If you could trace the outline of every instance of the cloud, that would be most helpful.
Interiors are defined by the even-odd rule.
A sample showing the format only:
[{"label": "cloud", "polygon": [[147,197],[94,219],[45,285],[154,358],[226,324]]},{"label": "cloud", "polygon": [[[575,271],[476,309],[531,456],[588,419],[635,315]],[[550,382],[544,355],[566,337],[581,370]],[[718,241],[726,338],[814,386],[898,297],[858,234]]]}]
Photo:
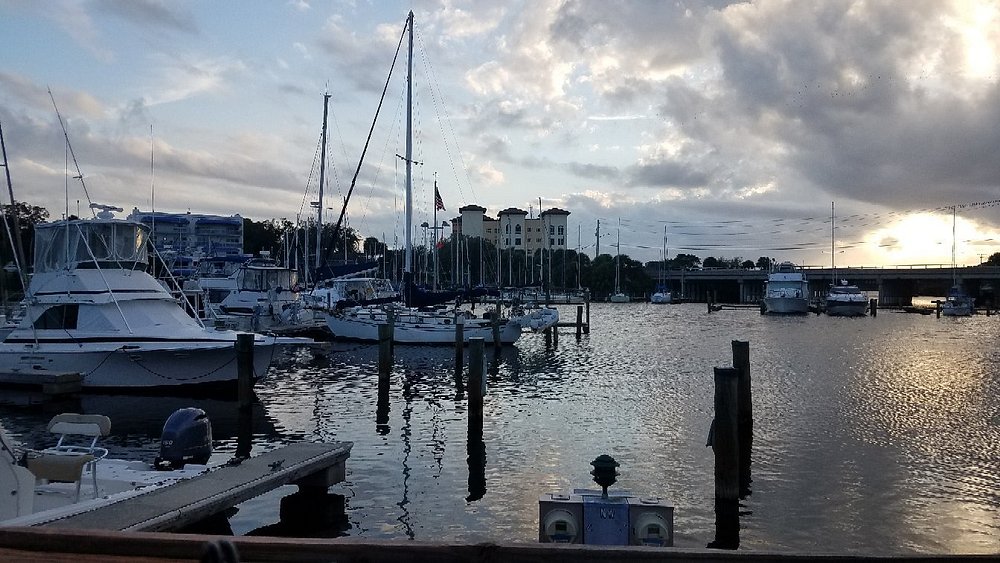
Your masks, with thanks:
[{"label": "cloud", "polygon": [[157,0],[94,0],[93,4],[97,10],[143,28],[159,28],[193,34],[199,31],[193,15],[189,12],[180,8],[176,3],[167,3]]},{"label": "cloud", "polygon": [[152,106],[180,101],[205,93],[224,92],[246,72],[247,66],[241,61],[225,56],[212,58],[193,55],[185,55],[171,58],[160,56],[153,57],[163,65],[158,71],[163,75],[159,85],[150,89],[151,93],[147,97],[147,105]]}]

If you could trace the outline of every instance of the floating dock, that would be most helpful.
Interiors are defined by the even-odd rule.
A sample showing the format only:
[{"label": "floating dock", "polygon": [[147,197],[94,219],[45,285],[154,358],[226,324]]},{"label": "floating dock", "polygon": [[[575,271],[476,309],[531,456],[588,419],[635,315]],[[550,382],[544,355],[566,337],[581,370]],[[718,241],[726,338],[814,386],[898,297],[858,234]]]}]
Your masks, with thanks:
[{"label": "floating dock", "polygon": [[343,480],[345,476],[345,463],[353,446],[352,442],[332,443],[295,443],[245,460],[238,465],[229,465],[214,469],[206,474],[82,513],[58,517],[34,524],[41,527],[64,530],[71,529],[90,530],[170,532],[199,521],[280,486],[291,483],[307,488],[314,487],[325,492],[329,486]]}]

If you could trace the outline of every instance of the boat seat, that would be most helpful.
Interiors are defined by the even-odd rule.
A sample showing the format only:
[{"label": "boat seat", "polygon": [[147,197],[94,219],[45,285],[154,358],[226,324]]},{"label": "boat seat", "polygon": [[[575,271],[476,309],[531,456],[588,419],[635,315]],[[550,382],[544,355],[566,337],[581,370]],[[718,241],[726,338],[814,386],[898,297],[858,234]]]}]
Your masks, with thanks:
[{"label": "boat seat", "polygon": [[97,469],[98,462],[108,454],[107,448],[97,446],[97,440],[110,434],[111,422],[107,416],[64,413],[53,417],[47,425],[48,431],[59,436],[55,446],[39,450],[29,450],[27,457],[28,468],[37,479],[47,483],[52,481],[76,483],[74,502],[79,500],[84,470],[91,472],[94,499],[98,496]]}]

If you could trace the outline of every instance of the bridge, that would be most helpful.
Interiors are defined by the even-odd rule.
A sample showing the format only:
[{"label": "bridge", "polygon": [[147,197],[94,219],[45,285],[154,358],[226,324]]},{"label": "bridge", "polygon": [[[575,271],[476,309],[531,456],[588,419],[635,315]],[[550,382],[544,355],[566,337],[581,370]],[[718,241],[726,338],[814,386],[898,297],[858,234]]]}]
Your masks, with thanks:
[{"label": "bridge", "polygon": [[[976,299],[976,305],[996,303],[995,288],[1000,288],[1000,267],[982,265],[953,268],[949,265],[908,265],[880,267],[839,267],[834,270],[828,267],[803,267],[802,270],[809,282],[810,292],[815,296],[824,295],[833,279],[846,280],[867,292],[877,292],[880,306],[910,306],[915,295],[945,296],[954,282],[961,283],[967,292]],[[763,298],[768,271],[753,269],[674,269],[661,273],[653,266],[646,271],[656,282],[665,285],[673,294],[691,301],[712,301],[718,303],[757,303]]]}]

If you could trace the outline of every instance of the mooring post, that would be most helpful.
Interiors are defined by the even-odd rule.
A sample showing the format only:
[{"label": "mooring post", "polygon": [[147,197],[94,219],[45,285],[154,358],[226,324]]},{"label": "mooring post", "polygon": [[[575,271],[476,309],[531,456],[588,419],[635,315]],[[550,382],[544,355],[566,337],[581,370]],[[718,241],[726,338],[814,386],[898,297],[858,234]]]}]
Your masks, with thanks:
[{"label": "mooring post", "polygon": [[715,492],[717,500],[737,502],[739,497],[738,382],[739,376],[737,368],[714,368],[715,393],[714,398],[715,417],[712,428],[710,441],[715,455]]},{"label": "mooring post", "polygon": [[583,313],[583,306],[581,305],[577,307],[576,324],[576,337],[580,338],[582,334],[582,329],[583,321],[582,323]]},{"label": "mooring post", "polygon": [[554,325],[551,327],[552,333],[553,345],[557,347],[558,345],[558,340],[559,334],[558,325]]},{"label": "mooring post", "polygon": [[878,305],[878,301],[876,298],[872,298],[869,302],[870,315],[873,317],[877,316]]},{"label": "mooring post", "polygon": [[253,359],[254,349],[254,334],[250,333],[238,333],[235,345],[237,358],[238,386],[237,390],[238,394],[238,403],[241,410],[251,408],[254,373]]},{"label": "mooring post", "polygon": [[739,468],[740,496],[743,497],[749,494],[749,487],[751,480],[750,466],[753,435],[752,389],[751,382],[749,342],[732,340],[733,366],[738,372],[738,382],[737,386],[738,400],[737,416],[739,455]]},{"label": "mooring post", "polygon": [[940,318],[941,314],[941,302],[942,301],[939,300],[935,301],[936,307],[936,318]]},{"label": "mooring post", "polygon": [[485,351],[484,341],[482,337],[469,338],[469,381],[468,390],[469,408],[467,454],[467,459],[469,470],[468,488],[469,494],[466,498],[467,502],[478,500],[484,497],[486,490],[486,482],[485,471],[486,457],[485,444],[483,438],[483,405],[486,388],[486,380],[484,370],[485,359],[484,355]]},{"label": "mooring post", "polygon": [[585,292],[586,321],[584,328],[584,334],[590,334],[590,304],[591,298],[589,288]]},{"label": "mooring post", "polygon": [[380,378],[384,377],[388,378],[393,361],[392,338],[392,329],[390,324],[378,324],[378,331],[379,349],[378,370]]},{"label": "mooring post", "polygon": [[494,349],[497,354],[500,352],[502,344],[500,338],[500,326],[501,298],[497,297],[494,314],[491,318],[491,324]]},{"label": "mooring post", "polygon": [[455,370],[456,374],[460,374],[463,369],[463,359],[465,339],[464,334],[464,317],[460,314],[456,316],[455,323]]}]

